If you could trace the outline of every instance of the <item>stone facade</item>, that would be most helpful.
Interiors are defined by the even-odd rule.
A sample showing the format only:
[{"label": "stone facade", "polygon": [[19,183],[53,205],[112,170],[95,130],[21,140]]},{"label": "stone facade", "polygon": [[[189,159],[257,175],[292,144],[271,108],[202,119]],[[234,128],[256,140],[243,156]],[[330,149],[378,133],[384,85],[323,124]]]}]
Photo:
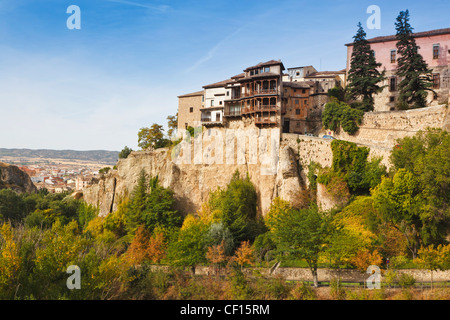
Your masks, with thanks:
[{"label": "stone facade", "polygon": [[200,123],[201,117],[201,110],[204,100],[204,91],[200,91],[192,93],[178,96],[178,131],[179,133],[185,130],[188,126],[195,127]]}]

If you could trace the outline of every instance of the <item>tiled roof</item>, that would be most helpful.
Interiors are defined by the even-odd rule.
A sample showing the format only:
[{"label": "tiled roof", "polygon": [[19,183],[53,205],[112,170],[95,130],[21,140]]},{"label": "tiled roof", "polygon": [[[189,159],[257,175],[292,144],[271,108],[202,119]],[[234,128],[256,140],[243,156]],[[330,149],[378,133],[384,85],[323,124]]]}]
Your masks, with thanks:
[{"label": "tiled roof", "polygon": [[245,78],[238,79],[238,81],[242,81],[255,79],[260,78],[269,78],[280,77],[280,74],[275,73],[271,72],[264,72],[262,73],[256,74],[251,76],[243,77]]},{"label": "tiled roof", "polygon": [[229,79],[225,80],[211,84],[203,86],[203,88],[214,88],[225,87],[230,81],[234,81],[234,79]]},{"label": "tiled roof", "polygon": [[[439,29],[427,31],[423,32],[413,33],[413,36],[417,38],[420,37],[427,37],[445,34],[450,34],[450,28],[442,28],[444,29]],[[388,36],[381,36],[373,38],[366,40],[370,43],[385,42],[392,41],[396,41],[396,35],[390,35]],[[353,44],[354,43],[349,43],[345,45],[348,46],[352,46]]]},{"label": "tiled roof", "polygon": [[266,66],[277,65],[281,65],[283,70],[285,69],[283,63],[282,64],[281,60],[272,60],[265,62],[261,62],[254,66],[246,68],[244,71],[244,72],[248,71],[252,69],[258,68]]},{"label": "tiled roof", "polygon": [[195,96],[200,96],[204,94],[204,93],[203,89],[202,91],[199,91],[195,92],[182,95],[178,96],[178,98],[190,97]]}]

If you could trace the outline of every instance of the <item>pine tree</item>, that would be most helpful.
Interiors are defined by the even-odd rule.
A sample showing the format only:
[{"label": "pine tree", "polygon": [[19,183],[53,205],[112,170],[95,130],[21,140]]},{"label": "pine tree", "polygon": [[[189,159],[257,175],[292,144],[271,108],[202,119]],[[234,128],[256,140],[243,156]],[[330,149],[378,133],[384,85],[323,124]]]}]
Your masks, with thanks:
[{"label": "pine tree", "polygon": [[413,36],[413,29],[409,23],[409,10],[401,11],[394,26],[396,26],[397,50],[399,57],[396,75],[403,79],[399,84],[399,88],[398,109],[405,109],[426,107],[426,99],[429,91],[436,93],[431,89],[432,83],[432,78],[431,71],[418,50],[419,49]]},{"label": "pine tree", "polygon": [[382,65],[376,62],[374,52],[371,48],[369,43],[366,39],[366,34],[360,22],[359,24],[357,33],[354,37],[353,49],[350,68],[348,78],[349,83],[347,88],[350,99],[355,99],[362,98],[362,103],[361,108],[365,111],[373,111],[374,101],[373,95],[382,91],[384,86],[379,86],[378,83],[384,80],[384,71],[381,72],[376,69]]}]

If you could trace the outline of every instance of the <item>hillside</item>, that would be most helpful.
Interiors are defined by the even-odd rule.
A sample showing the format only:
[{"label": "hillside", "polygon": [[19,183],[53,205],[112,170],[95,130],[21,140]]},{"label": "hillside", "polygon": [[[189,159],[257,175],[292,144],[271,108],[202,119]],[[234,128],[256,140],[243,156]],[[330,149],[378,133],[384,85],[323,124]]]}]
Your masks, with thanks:
[{"label": "hillside", "polygon": [[115,151],[97,150],[86,151],[64,150],[36,149],[12,149],[0,148],[0,160],[3,157],[26,158],[58,159],[87,161],[113,165],[117,163],[118,157],[119,152]]}]

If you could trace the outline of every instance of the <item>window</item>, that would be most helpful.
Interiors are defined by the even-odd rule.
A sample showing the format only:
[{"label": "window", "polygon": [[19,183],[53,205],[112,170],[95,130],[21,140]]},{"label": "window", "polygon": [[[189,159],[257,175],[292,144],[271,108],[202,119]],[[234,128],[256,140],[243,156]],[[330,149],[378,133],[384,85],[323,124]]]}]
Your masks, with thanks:
[{"label": "window", "polygon": [[397,78],[395,77],[391,77],[390,79],[390,83],[389,85],[390,91],[396,91],[397,89]]},{"label": "window", "polygon": [[393,96],[392,95],[389,99],[389,100],[391,103],[395,102],[395,97]]},{"label": "window", "polygon": [[270,70],[270,68],[269,67],[265,67],[264,70],[264,72],[269,72]]},{"label": "window", "polygon": [[299,104],[299,100],[297,98],[295,101],[295,104]]},{"label": "window", "polygon": [[433,89],[439,89],[440,87],[440,74],[436,73],[438,74],[433,74]]},{"label": "window", "polygon": [[306,92],[306,90],[304,89],[302,89],[302,94],[305,94]]},{"label": "window", "polygon": [[297,92],[296,88],[295,90],[294,88],[294,93]]},{"label": "window", "polygon": [[185,123],[185,129],[189,128],[188,127],[188,123]]},{"label": "window", "polygon": [[222,105],[222,101],[219,101],[219,105]]},{"label": "window", "polygon": [[296,76],[300,76],[300,72],[298,70],[296,73]]},{"label": "window", "polygon": [[296,109],[296,115],[300,115],[300,109]]},{"label": "window", "polygon": [[202,94],[202,102],[204,102],[204,96]]},{"label": "window", "polygon": [[193,107],[190,107],[190,113],[193,113]]},{"label": "window", "polygon": [[214,106],[214,100],[211,100],[211,107]]},{"label": "window", "polygon": [[229,96],[229,91],[228,92],[227,90],[226,95]]},{"label": "window", "polygon": [[250,76],[253,76],[254,75],[254,71],[252,69],[250,72]]},{"label": "window", "polygon": [[439,57],[439,51],[440,45],[438,44],[434,44],[433,47],[433,59],[438,59]]},{"label": "window", "polygon": [[390,57],[391,63],[395,63],[396,61],[396,50],[391,50],[390,53]]}]

